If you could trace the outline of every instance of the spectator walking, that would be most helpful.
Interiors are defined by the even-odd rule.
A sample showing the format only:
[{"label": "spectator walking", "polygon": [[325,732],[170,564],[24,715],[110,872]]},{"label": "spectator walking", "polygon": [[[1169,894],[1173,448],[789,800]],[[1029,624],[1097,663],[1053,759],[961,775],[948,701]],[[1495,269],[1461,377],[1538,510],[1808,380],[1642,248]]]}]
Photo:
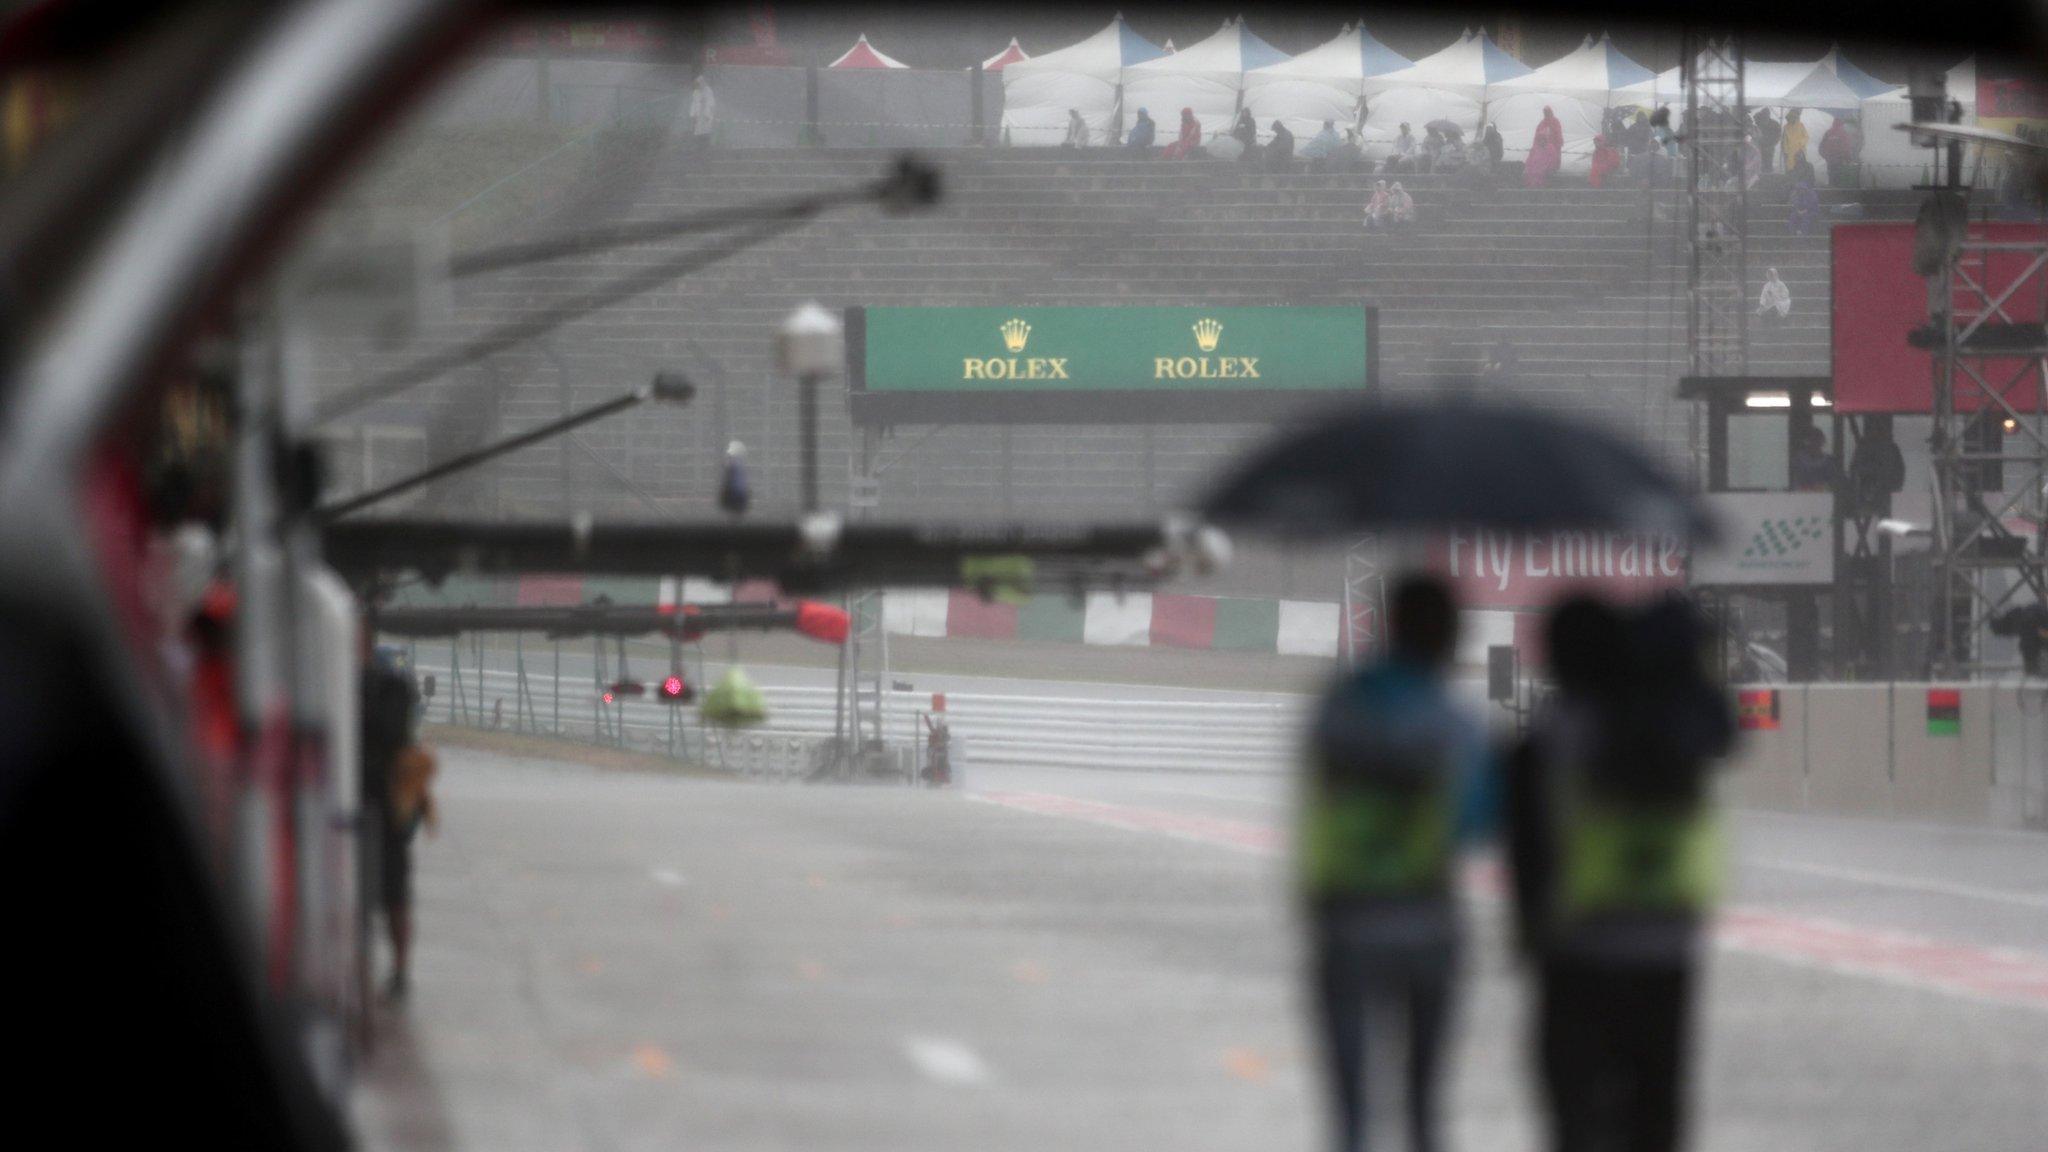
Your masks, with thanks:
[{"label": "spectator walking", "polygon": [[1544,188],[1560,165],[1563,140],[1562,125],[1549,106],[1545,106],[1542,118],[1534,131],[1524,170],[1523,180],[1525,188]]},{"label": "spectator walking", "polygon": [[693,148],[705,148],[710,146],[714,138],[717,111],[715,96],[706,76],[700,72],[693,85],[688,110],[691,126]]},{"label": "spectator walking", "polygon": [[1605,186],[1608,179],[1621,165],[1621,158],[1618,149],[1612,144],[1607,134],[1596,135],[1589,176],[1589,182],[1592,188],[1601,188]]},{"label": "spectator walking", "polygon": [[[1456,648],[1457,613],[1449,588],[1433,577],[1402,580],[1390,599],[1388,655],[1334,685],[1319,707],[1297,841],[1297,867],[1310,924],[1315,999],[1338,1150],[1362,1152],[1368,1128],[1368,1084],[1387,1076],[1403,1079],[1411,1149],[1434,1152],[1438,1069],[1448,1026],[1460,932],[1453,888],[1457,847],[1487,830],[1493,819],[1494,775],[1482,729],[1454,698],[1445,675]],[[1389,1019],[1403,1023],[1391,1036],[1379,1029]]]},{"label": "spectator walking", "polygon": [[1775,170],[1783,130],[1769,108],[1759,108],[1752,119],[1752,132],[1762,154],[1763,172],[1769,173]]},{"label": "spectator walking", "polygon": [[1150,117],[1147,109],[1139,108],[1137,114],[1137,119],[1126,136],[1125,147],[1141,155],[1149,157],[1151,148],[1156,137],[1156,123]]},{"label": "spectator walking", "polygon": [[1554,1149],[1674,1152],[1683,1141],[1697,962],[1703,924],[1718,896],[1720,830],[1708,778],[1711,766],[1732,744],[1734,723],[1724,694],[1703,670],[1707,631],[1690,605],[1673,597],[1632,618],[1584,596],[1562,605],[1550,620],[1547,649],[1558,694],[1510,759],[1507,832],[1518,940],[1537,973],[1536,1049]]},{"label": "spectator walking", "polygon": [[1810,182],[1802,180],[1795,185],[1789,203],[1788,225],[1795,235],[1809,235],[1818,224],[1820,217],[1820,201],[1816,190]]},{"label": "spectator walking", "polygon": [[1792,302],[1789,288],[1780,277],[1777,268],[1767,268],[1767,276],[1759,294],[1756,314],[1770,326],[1780,325],[1788,317]]},{"label": "spectator walking", "polygon": [[1795,174],[1796,165],[1807,160],[1806,153],[1809,140],[1808,130],[1800,119],[1800,109],[1789,110],[1782,132],[1781,147],[1787,174]]},{"label": "spectator walking", "polygon": [[1202,134],[1200,124],[1190,107],[1184,107],[1181,114],[1178,138],[1162,150],[1160,158],[1166,160],[1177,160],[1189,158],[1199,148]]},{"label": "spectator walking", "polygon": [[1264,152],[1265,165],[1269,171],[1282,172],[1291,168],[1295,150],[1295,137],[1282,121],[1275,119],[1271,125],[1271,138]]},{"label": "spectator walking", "polygon": [[1086,122],[1077,109],[1070,109],[1065,136],[1061,147],[1077,149],[1089,147],[1091,140],[1091,132]]}]

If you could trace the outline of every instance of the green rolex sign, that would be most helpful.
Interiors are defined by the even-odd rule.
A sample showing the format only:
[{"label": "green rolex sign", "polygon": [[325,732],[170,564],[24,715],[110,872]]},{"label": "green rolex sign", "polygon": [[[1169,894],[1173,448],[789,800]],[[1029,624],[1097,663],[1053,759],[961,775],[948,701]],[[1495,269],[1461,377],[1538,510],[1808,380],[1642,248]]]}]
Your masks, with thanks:
[{"label": "green rolex sign", "polygon": [[1051,422],[1196,422],[1270,419],[1279,402],[1365,392],[1376,380],[1376,348],[1372,310],[1358,307],[941,308],[853,308],[848,315],[849,374],[855,418],[870,423],[958,420]]}]

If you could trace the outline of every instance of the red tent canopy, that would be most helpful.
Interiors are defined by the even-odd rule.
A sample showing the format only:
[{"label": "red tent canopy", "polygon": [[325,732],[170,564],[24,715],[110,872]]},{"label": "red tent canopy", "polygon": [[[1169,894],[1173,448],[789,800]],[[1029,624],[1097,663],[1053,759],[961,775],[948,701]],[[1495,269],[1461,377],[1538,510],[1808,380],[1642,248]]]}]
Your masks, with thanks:
[{"label": "red tent canopy", "polygon": [[1006,48],[1002,52],[984,61],[982,65],[984,71],[999,72],[1008,64],[1030,59],[1021,47],[1017,39],[1013,37]]},{"label": "red tent canopy", "polygon": [[866,36],[862,33],[854,46],[827,66],[833,69],[901,69],[909,67],[903,63],[876,50],[869,42]]}]

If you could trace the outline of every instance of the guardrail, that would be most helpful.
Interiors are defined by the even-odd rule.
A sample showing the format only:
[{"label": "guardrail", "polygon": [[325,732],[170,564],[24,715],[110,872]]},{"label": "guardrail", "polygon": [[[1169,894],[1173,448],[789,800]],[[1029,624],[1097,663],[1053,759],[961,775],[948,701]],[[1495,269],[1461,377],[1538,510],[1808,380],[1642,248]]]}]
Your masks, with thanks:
[{"label": "guardrail", "polygon": [[[1131,696],[1058,696],[947,691],[945,714],[956,765],[1264,773],[1284,771],[1291,765],[1309,700],[1145,699],[1135,687]],[[633,697],[604,704],[594,683],[528,674],[523,687],[517,668],[464,668],[458,681],[446,664],[419,663],[418,671],[436,675],[438,692],[425,706],[428,720],[545,734],[654,751],[731,767],[750,775],[797,775],[836,730],[835,690],[830,687],[763,685],[769,716],[766,723],[731,732],[703,726],[695,708]],[[930,714],[931,693],[891,690],[880,700],[881,736],[892,749],[909,750],[923,746],[923,716]]]}]

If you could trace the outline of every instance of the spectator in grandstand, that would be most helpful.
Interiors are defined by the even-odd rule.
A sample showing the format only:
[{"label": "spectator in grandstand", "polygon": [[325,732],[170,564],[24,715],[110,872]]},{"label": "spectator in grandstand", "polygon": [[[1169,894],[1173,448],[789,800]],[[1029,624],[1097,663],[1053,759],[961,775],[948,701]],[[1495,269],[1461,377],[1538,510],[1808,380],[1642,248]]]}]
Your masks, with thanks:
[{"label": "spectator in grandstand", "polygon": [[1200,124],[1189,107],[1184,107],[1181,114],[1178,138],[1162,150],[1161,158],[1167,160],[1176,160],[1190,158],[1199,147],[1202,134]]},{"label": "spectator in grandstand", "polygon": [[1286,171],[1293,162],[1295,150],[1295,137],[1282,121],[1275,119],[1271,125],[1271,138],[1264,151],[1265,166],[1271,171]]},{"label": "spectator in grandstand", "polygon": [[1844,116],[1836,119],[1822,137],[1818,150],[1821,158],[1826,165],[1829,186],[1837,188],[1857,186],[1861,146],[1861,134],[1851,117]]},{"label": "spectator in grandstand", "polygon": [[1424,138],[1420,146],[1417,158],[1417,170],[1422,173],[1434,172],[1440,160],[1444,145],[1444,137],[1437,127],[1426,125]]},{"label": "spectator in grandstand", "polygon": [[1558,170],[1563,142],[1562,125],[1549,106],[1545,106],[1542,118],[1534,131],[1523,175],[1524,186],[1528,188],[1546,188],[1551,176]]},{"label": "spectator in grandstand", "polygon": [[1398,180],[1391,185],[1389,207],[1391,223],[1396,226],[1404,226],[1414,223],[1416,216],[1416,206],[1412,197]]},{"label": "spectator in grandstand", "polygon": [[1648,115],[1640,108],[1635,108],[1632,113],[1622,134],[1620,144],[1631,159],[1647,154],[1652,149],[1652,138]]},{"label": "spectator in grandstand", "polygon": [[1485,127],[1481,140],[1481,146],[1486,157],[1489,168],[1496,167],[1502,162],[1504,154],[1504,140],[1495,123],[1489,122]]},{"label": "spectator in grandstand", "polygon": [[1596,135],[1589,176],[1589,182],[1592,188],[1603,188],[1611,176],[1622,165],[1619,151],[1611,142],[1607,134]]},{"label": "spectator in grandstand", "polygon": [[1819,176],[1810,158],[1802,153],[1788,166],[1787,173],[1789,179],[1795,188],[1800,182],[1818,186]]},{"label": "spectator in grandstand", "polygon": [[1783,129],[1780,143],[1785,165],[1785,171],[1789,174],[1793,173],[1797,163],[1805,160],[1809,137],[1807,128],[1800,121],[1800,109],[1789,110]]},{"label": "spectator in grandstand", "polygon": [[688,110],[692,129],[692,145],[701,148],[709,146],[713,138],[716,116],[716,101],[707,77],[701,73],[697,77],[693,86]]},{"label": "spectator in grandstand", "polygon": [[1238,118],[1231,131],[1231,135],[1241,146],[1240,159],[1246,162],[1256,162],[1258,149],[1256,124],[1248,110],[1241,110]]},{"label": "spectator in grandstand", "polygon": [[1149,116],[1148,109],[1140,108],[1137,113],[1137,119],[1126,136],[1125,147],[1143,156],[1149,156],[1151,148],[1156,137],[1156,124]]},{"label": "spectator in grandstand", "polygon": [[1339,139],[1333,121],[1327,119],[1318,133],[1300,146],[1297,153],[1299,157],[1309,162],[1311,169],[1318,171],[1325,170],[1332,155],[1339,145]]},{"label": "spectator in grandstand", "polygon": [[1788,317],[1792,302],[1789,288],[1780,277],[1777,268],[1767,268],[1767,278],[1760,291],[1756,313],[1769,326],[1780,324]]},{"label": "spectator in grandstand", "polygon": [[1820,220],[1820,201],[1816,190],[1810,182],[1802,180],[1796,184],[1791,196],[1788,224],[1792,232],[1797,235],[1810,235]]},{"label": "spectator in grandstand", "polygon": [[1652,141],[1668,158],[1675,159],[1679,156],[1678,136],[1672,121],[1671,111],[1668,105],[1660,105],[1651,116]]},{"label": "spectator in grandstand", "polygon": [[1469,155],[1465,144],[1460,136],[1452,135],[1446,137],[1442,151],[1437,161],[1437,171],[1448,174],[1456,174],[1466,170],[1469,163]]},{"label": "spectator in grandstand", "polygon": [[1070,109],[1065,138],[1062,143],[1062,147],[1071,148],[1084,148],[1089,146],[1091,133],[1086,122],[1077,109]]},{"label": "spectator in grandstand", "polygon": [[1384,165],[1384,171],[1391,173],[1414,172],[1417,153],[1417,144],[1409,124],[1404,122],[1399,125],[1399,131]]},{"label": "spectator in grandstand", "polygon": [[1762,154],[1762,166],[1765,173],[1774,172],[1783,130],[1769,108],[1759,108],[1752,119],[1752,132]]},{"label": "spectator in grandstand", "polygon": [[1358,169],[1363,160],[1363,152],[1357,129],[1347,129],[1341,142],[1332,149],[1329,160],[1330,170],[1341,172],[1352,172]]},{"label": "spectator in grandstand", "polygon": [[1743,186],[1746,189],[1754,188],[1761,178],[1764,170],[1763,153],[1753,133],[1749,133],[1744,136],[1741,161]]},{"label": "spectator in grandstand", "polygon": [[1391,194],[1386,179],[1376,180],[1373,193],[1366,205],[1364,215],[1364,227],[1369,232],[1386,231],[1391,224]]}]

